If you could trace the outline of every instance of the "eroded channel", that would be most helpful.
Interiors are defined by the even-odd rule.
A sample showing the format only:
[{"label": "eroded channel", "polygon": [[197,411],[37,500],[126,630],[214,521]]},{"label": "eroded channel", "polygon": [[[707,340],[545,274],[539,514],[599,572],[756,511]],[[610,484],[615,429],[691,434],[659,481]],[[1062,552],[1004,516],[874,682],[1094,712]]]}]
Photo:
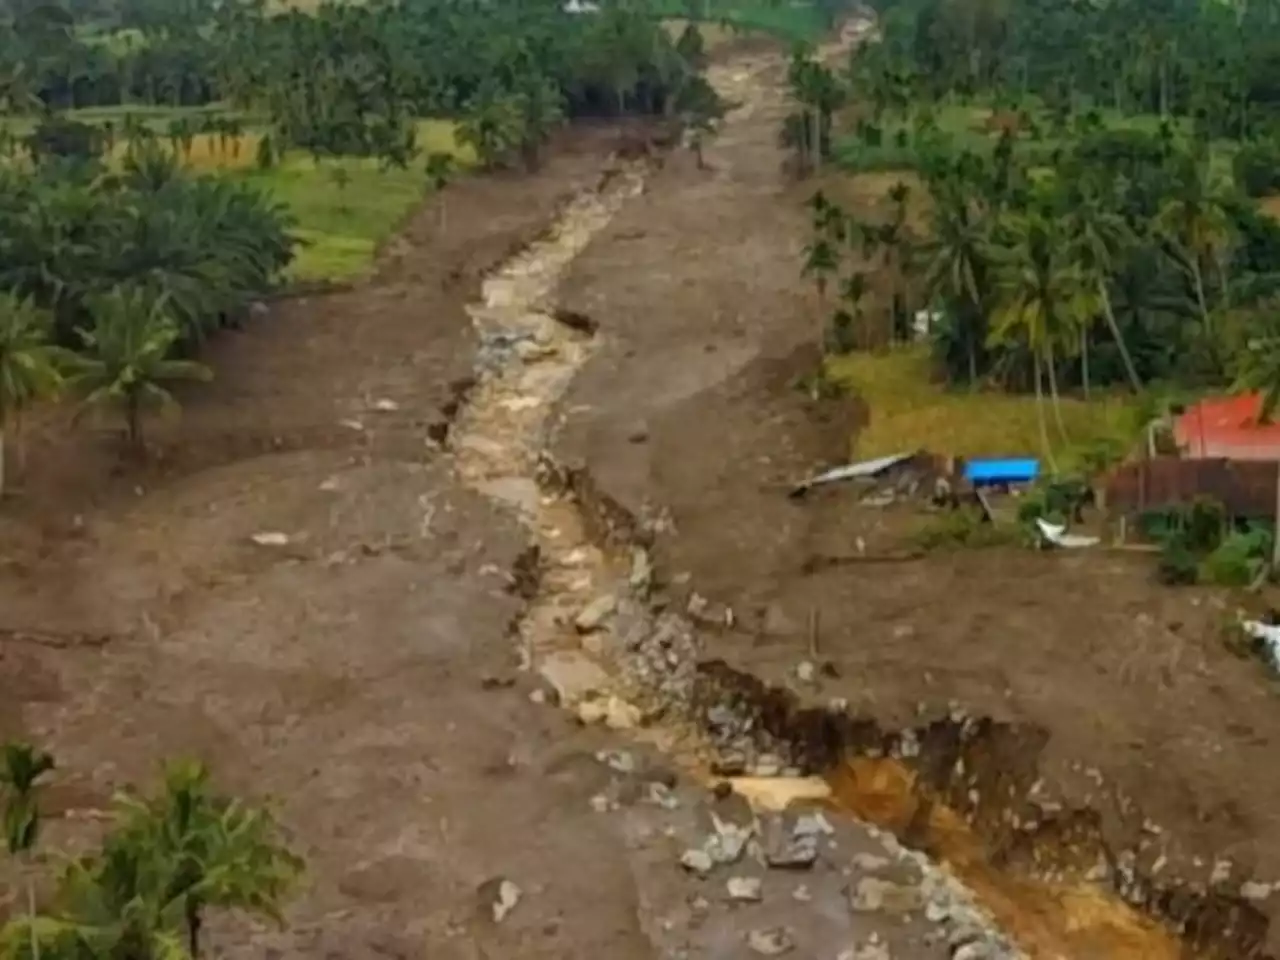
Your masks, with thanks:
[{"label": "eroded channel", "polygon": [[[596,492],[586,471],[560,468],[545,454],[557,403],[592,352],[595,338],[585,324],[558,320],[554,299],[560,275],[622,206],[643,189],[644,168],[624,168],[566,206],[548,233],[490,275],[469,312],[482,343],[477,382],[455,423],[450,447],[462,482],[518,515],[533,543],[519,576],[527,605],[517,629],[524,666],[541,671],[566,707],[588,722],[602,722],[658,744],[691,771],[727,776],[760,770],[750,760],[768,754],[788,782],[821,786],[799,792],[826,797],[832,806],[888,832],[946,866],[966,886],[994,931],[965,957],[1058,960],[1260,957],[1266,923],[1241,902],[1155,887],[1129,871],[1126,888],[1123,859],[1103,845],[1087,812],[1032,823],[1023,806],[1037,776],[1035,761],[1010,765],[1002,751],[1007,733],[968,719],[915,731],[884,732],[866,721],[801,709],[782,692],[716,664],[699,664],[696,626],[664,603],[645,550],[647,522],[631,516]],[[737,770],[724,769],[725,749],[746,757]],[[759,779],[741,778],[737,783],[759,789]],[[1010,934],[1017,948],[1008,947],[998,928]]]}]

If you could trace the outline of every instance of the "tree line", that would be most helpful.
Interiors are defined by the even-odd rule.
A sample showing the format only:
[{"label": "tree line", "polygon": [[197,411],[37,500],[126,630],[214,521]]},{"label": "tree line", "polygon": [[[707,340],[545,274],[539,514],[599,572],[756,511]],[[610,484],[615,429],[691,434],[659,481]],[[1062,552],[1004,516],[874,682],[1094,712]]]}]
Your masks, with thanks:
[{"label": "tree line", "polygon": [[[1278,62],[1260,53],[1251,35],[1278,7],[1266,4],[1239,10],[1214,2],[1170,5],[1073,4],[1052,13],[1033,0],[991,4],[983,0],[912,0],[888,10],[881,21],[882,41],[857,54],[846,72],[836,72],[798,51],[792,70],[793,113],[782,133],[810,169],[838,158],[828,127],[845,102],[857,103],[855,156],[869,156],[894,118],[899,122],[895,161],[908,168],[877,209],[852,215],[821,193],[812,201],[813,235],[803,267],[829,303],[821,337],[828,348],[849,349],[870,325],[884,338],[911,338],[924,317],[940,374],[953,384],[988,384],[1042,395],[1042,439],[1047,452],[1066,438],[1057,396],[1112,385],[1143,393],[1156,384],[1188,389],[1234,384],[1265,389],[1271,408],[1280,392],[1280,227],[1250,198],[1249,168],[1277,150],[1270,80]],[[977,100],[995,120],[976,138],[945,129],[938,121],[946,110]],[[1229,60],[1238,82],[1229,95],[1207,78],[1206,30],[1220,43],[1213,57]],[[1121,56],[1121,38],[1129,56],[1123,71],[1107,56]],[[1223,143],[1227,133],[1249,139]]]},{"label": "tree line", "polygon": [[[325,3],[312,13],[268,11],[259,0],[190,1],[167,14],[141,1],[123,8],[83,2],[73,9],[86,19],[78,27],[69,9],[33,0],[9,0],[0,28],[0,93],[11,108],[34,110],[40,119],[30,134],[3,137],[0,165],[0,492],[3,488],[5,433],[20,432],[22,412],[38,399],[62,392],[121,409],[131,445],[141,449],[144,411],[170,401],[167,380],[208,377],[210,372],[190,359],[204,339],[223,326],[244,322],[256,300],[274,287],[294,254],[291,216],[265,194],[228,177],[192,175],[175,161],[201,132],[238,151],[241,121],[229,116],[176,116],[167,127],[172,151],[160,150],[161,134],[135,116],[91,126],[59,110],[62,100],[43,80],[81,52],[83,28],[105,29],[104,17],[138,32],[150,43],[181,36],[203,47],[199,81],[231,105],[261,117],[269,132],[258,140],[257,162],[270,167],[286,149],[303,148],[315,157],[372,156],[387,165],[407,166],[420,152],[414,136],[419,116],[451,116],[483,165],[538,164],[544,142],[570,117],[584,114],[661,113],[700,139],[725,108],[701,74],[706,55],[696,26],[673,40],[643,2],[607,0],[596,14],[574,15],[553,0],[382,0],[360,5]],[[423,184],[443,189],[453,173],[449,156],[428,156]]]}]

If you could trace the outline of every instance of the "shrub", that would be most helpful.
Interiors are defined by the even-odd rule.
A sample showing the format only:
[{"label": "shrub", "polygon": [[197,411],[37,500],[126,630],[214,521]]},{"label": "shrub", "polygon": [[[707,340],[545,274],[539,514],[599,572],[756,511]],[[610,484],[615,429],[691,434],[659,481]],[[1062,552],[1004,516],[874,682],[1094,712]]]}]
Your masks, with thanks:
[{"label": "shrub", "polygon": [[913,543],[921,549],[930,550],[960,547],[986,547],[1007,544],[1013,539],[1009,531],[1000,528],[986,519],[981,510],[975,507],[962,507],[941,513],[922,524],[912,537]]},{"label": "shrub", "polygon": [[1193,585],[1199,580],[1199,565],[1195,556],[1184,543],[1175,539],[1167,542],[1162,549],[1157,568],[1157,579],[1160,583],[1170,586]]}]

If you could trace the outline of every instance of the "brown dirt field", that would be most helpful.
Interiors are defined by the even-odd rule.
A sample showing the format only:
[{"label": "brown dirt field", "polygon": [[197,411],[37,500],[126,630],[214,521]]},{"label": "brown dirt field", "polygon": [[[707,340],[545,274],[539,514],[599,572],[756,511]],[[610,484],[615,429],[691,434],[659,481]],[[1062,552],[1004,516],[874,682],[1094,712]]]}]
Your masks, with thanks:
[{"label": "brown dirt field", "polygon": [[[585,464],[602,494],[639,516],[670,515],[654,549],[680,603],[691,589],[737,613],[735,629],[708,633],[708,655],[782,685],[807,652],[811,611],[822,623],[821,654],[837,677],[820,681],[820,699],[840,697],[887,728],[900,728],[958,705],[973,715],[1020,724],[1048,746],[1026,748],[1051,794],[1096,810],[1113,850],[1136,845],[1146,816],[1162,839],[1144,841],[1146,864],[1204,887],[1220,858],[1232,861],[1231,879],[1280,880],[1280,777],[1271,761],[1280,733],[1275,691],[1256,666],[1225,651],[1220,630],[1234,602],[1222,593],[1162,590],[1153,581],[1151,560],[1103,553],[1061,556],[1005,550],[937,554],[908,563],[843,565],[808,572],[815,555],[850,555],[858,535],[871,540],[884,518],[837,491],[798,505],[785,497],[787,485],[819,466],[843,461],[857,418],[856,404],[813,406],[792,386],[795,377],[812,369],[813,302],[797,276],[808,225],[799,205],[807,191],[783,183],[774,138],[782,106],[774,102],[735,115],[707,155],[713,170],[699,173],[688,158],[672,157],[645,197],[627,209],[575,264],[563,292],[565,305],[595,318],[606,342],[573,385],[557,450],[564,461]],[[1272,925],[1266,949],[1280,952],[1280,925]],[[1258,905],[1270,916],[1280,911],[1275,895]]]},{"label": "brown dirt field", "polygon": [[[513,522],[457,488],[425,437],[455,393],[450,384],[471,371],[475,342],[462,305],[475,294],[477,277],[546,226],[561,200],[597,180],[615,135],[596,132],[567,141],[541,175],[467,181],[450,188],[449,234],[436,237],[434,210],[425,209],[389,253],[377,283],[349,293],[281,302],[243,332],[222,337],[207,357],[220,376],[212,387],[187,393],[181,423],[156,427],[152,438],[163,459],[146,471],[117,467],[109,437],[50,430],[31,444],[24,493],[6,501],[0,519],[4,563],[0,580],[0,737],[24,733],[53,751],[60,763],[51,849],[74,846],[116,789],[150,782],[162,758],[193,754],[208,760],[222,783],[253,796],[274,795],[309,862],[309,886],[280,935],[238,925],[219,932],[216,949],[234,956],[400,956],[645,957],[649,952],[623,847],[586,802],[600,784],[595,763],[565,763],[586,749],[581,735],[516,689],[508,627],[520,604],[507,593],[505,575],[525,541]],[[517,881],[537,907],[516,912],[501,928],[483,920],[476,886],[500,873]],[[289,534],[287,547],[259,547],[248,537],[265,529]],[[393,412],[370,411],[383,398],[399,404]]]}]

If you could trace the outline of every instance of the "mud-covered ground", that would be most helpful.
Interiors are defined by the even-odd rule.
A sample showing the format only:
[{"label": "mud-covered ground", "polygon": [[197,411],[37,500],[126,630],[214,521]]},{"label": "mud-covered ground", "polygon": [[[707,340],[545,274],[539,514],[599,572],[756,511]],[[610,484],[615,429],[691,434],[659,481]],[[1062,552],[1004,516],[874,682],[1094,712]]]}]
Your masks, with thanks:
[{"label": "mud-covered ground", "polygon": [[[1176,877],[1236,897],[1243,881],[1280,881],[1280,777],[1271,761],[1280,733],[1276,694],[1256,664],[1231,656],[1221,640],[1231,603],[1223,595],[1162,589],[1153,582],[1151,557],[1108,553],[1034,554],[1021,549],[945,552],[906,562],[825,564],[824,559],[852,555],[857,541],[893,549],[884,512],[862,507],[848,490],[825,491],[799,503],[787,499],[788,486],[818,466],[843,462],[860,414],[854,401],[813,405],[795,383],[813,368],[815,312],[797,275],[807,231],[803,188],[786,186],[774,140],[782,107],[775,99],[738,118],[708,153],[709,173],[675,159],[576,262],[561,291],[566,304],[599,322],[603,343],[570,392],[555,453],[566,462],[584,465],[601,494],[636,515],[670,514],[654,544],[660,573],[682,604],[695,591],[712,621],[733,610],[732,626],[705,630],[706,656],[795,691],[806,702],[848,701],[851,710],[892,732],[957,709],[1015,726],[1016,761],[1047,801],[1096,811],[1104,848],[1114,855],[1137,848],[1136,868],[1162,886]],[[1261,935],[1280,898],[1252,883],[1232,925],[1280,952],[1280,927]],[[809,660],[817,682],[798,682],[794,671]],[[810,650],[815,621],[819,651]]]},{"label": "mud-covered ground", "polygon": [[[554,300],[600,325],[590,349],[577,333],[541,341],[543,303],[505,305],[537,335],[509,355],[518,392],[470,385],[479,343],[465,309],[481,296],[479,279],[553,224],[568,197],[599,185],[618,135],[608,131],[572,135],[538,175],[473,179],[449,188],[446,233],[428,206],[386,250],[378,280],[353,291],[276,303],[242,333],[223,336],[208,357],[220,379],[184,395],[182,421],[155,427],[151,464],[119,466],[111,436],[49,425],[31,445],[23,489],[0,510],[0,736],[24,734],[51,748],[63,765],[50,798],[55,848],[84,840],[116,788],[147,782],[161,758],[196,753],[235,791],[274,796],[311,869],[283,934],[227,924],[218,939],[231,956],[744,957],[794,942],[793,955],[849,960],[927,960],[948,955],[944,882],[881,836],[831,813],[832,834],[809,823],[760,821],[761,841],[728,864],[704,859],[734,798],[716,800],[621,733],[582,728],[541,704],[548,692],[517,665],[526,608],[554,643],[587,648],[545,593],[595,590],[592,550],[570,542],[586,530],[526,476],[489,475],[507,461],[492,440],[539,437],[569,356],[584,361],[559,404],[555,459],[585,466],[593,489],[657,524],[656,577],[683,606],[696,589],[703,621],[731,606],[732,625],[702,632],[705,653],[825,704],[837,698],[891,730],[952,710],[1028,725],[1009,759],[1044,778],[1048,792],[1097,807],[1117,848],[1144,824],[1115,807],[1095,781],[1122,786],[1146,816],[1149,860],[1170,840],[1202,859],[1164,867],[1208,877],[1220,855],[1237,860],[1230,878],[1280,879],[1268,760],[1274,704],[1256,669],[1223,653],[1214,597],[1157,592],[1142,560],[984,552],[810,570],[813,556],[847,555],[857,536],[875,544],[884,518],[834,491],[798,505],[784,491],[815,464],[842,460],[859,414],[856,401],[810,403],[795,381],[813,368],[814,310],[798,278],[806,189],[788,184],[777,145],[784,57],[749,47],[714,72],[723,93],[742,103],[708,151],[709,171],[675,152],[559,274]],[[516,596],[508,570],[526,570],[530,540],[543,546],[542,599]],[[817,851],[804,865],[767,864],[781,835]],[[505,878],[520,891],[513,911],[496,923],[491,908]],[[467,486],[488,479],[537,523]],[[969,943],[966,960],[1009,955]],[[1090,956],[1167,956],[1101,947]],[[792,675],[805,660],[823,665],[805,682]]]},{"label": "mud-covered ground", "polygon": [[[481,347],[466,309],[482,295],[479,280],[553,225],[570,197],[598,188],[619,139],[615,130],[571,134],[538,175],[466,180],[449,189],[446,233],[428,206],[385,251],[377,280],[351,291],[278,302],[241,333],[225,334],[207,356],[218,381],[184,393],[181,419],[152,425],[150,462],[122,463],[110,428],[69,430],[50,413],[30,440],[19,488],[0,511],[0,738],[27,737],[54,752],[60,768],[45,798],[48,850],[72,851],[93,840],[117,790],[152,784],[161,761],[183,755],[205,759],[228,790],[278,801],[284,824],[309,866],[283,932],[242,922],[216,922],[211,941],[218,955],[245,957],[615,958],[768,956],[781,950],[848,960],[930,960],[983,936],[981,916],[943,874],[857,823],[753,817],[733,797],[719,799],[619,733],[584,728],[550,706],[538,674],[519,670],[517,622],[527,603],[509,572],[526,570],[531,535],[508,505],[469,489],[467,450],[491,457],[507,397],[469,382]],[[798,845],[801,861],[769,866],[769,852]],[[13,907],[16,886],[0,882],[0,916]],[[538,349],[520,354],[538,385]]]}]

